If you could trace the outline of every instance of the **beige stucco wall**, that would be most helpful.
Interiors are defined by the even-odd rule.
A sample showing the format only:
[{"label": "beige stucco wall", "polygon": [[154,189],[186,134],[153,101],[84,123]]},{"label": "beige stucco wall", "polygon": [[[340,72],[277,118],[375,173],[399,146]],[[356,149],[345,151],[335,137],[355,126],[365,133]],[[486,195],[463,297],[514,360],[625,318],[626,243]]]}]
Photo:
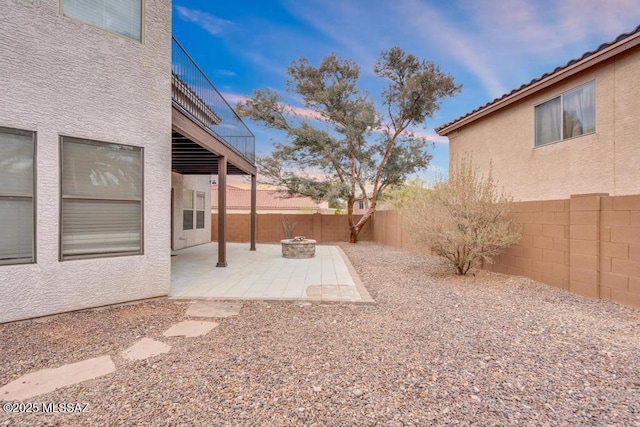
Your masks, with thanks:
[{"label": "beige stucco wall", "polygon": [[[36,239],[37,263],[28,265],[0,266],[2,293],[0,300],[0,322],[9,321],[167,294],[170,286],[170,227],[171,96],[170,85],[171,38],[171,3],[163,0],[146,0],[145,41],[141,43],[60,15],[57,1],[38,1],[36,6],[17,0],[4,2],[0,12],[0,126],[37,131]],[[59,262],[59,135],[65,135],[144,147],[144,255]]]},{"label": "beige stucco wall", "polygon": [[[211,187],[209,175],[183,175],[176,173],[172,173],[173,205],[173,232],[172,230],[173,243],[172,248],[176,250],[192,246],[210,242],[211,240],[211,216],[207,207],[211,205]],[[205,228],[201,229],[183,230],[183,189],[186,189],[204,193],[205,197]]]},{"label": "beige stucco wall", "polygon": [[640,47],[623,56],[619,57],[615,65],[615,102],[613,111],[615,116],[614,136],[615,146],[615,192],[611,192],[612,195],[639,194],[640,188]]},{"label": "beige stucco wall", "polygon": [[[625,55],[621,55],[561,82],[461,128],[448,135],[450,142],[450,159],[452,166],[463,153],[471,153],[474,161],[482,171],[488,171],[493,164],[493,175],[516,200],[542,200],[566,198],[573,194],[596,193],[608,193],[612,195],[638,194],[640,190],[640,124],[638,113],[640,105],[640,48],[635,48]],[[534,148],[534,106],[593,79],[596,83],[596,133]]]}]

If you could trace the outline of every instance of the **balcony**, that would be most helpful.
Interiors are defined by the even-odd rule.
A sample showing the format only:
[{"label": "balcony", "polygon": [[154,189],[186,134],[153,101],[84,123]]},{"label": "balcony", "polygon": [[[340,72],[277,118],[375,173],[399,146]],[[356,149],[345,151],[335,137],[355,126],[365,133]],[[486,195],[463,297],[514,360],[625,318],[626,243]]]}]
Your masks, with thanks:
[{"label": "balcony", "polygon": [[[253,134],[218,91],[213,84],[182,46],[174,36],[172,43],[172,102],[174,107],[229,148],[238,154],[251,165],[255,165],[255,138]],[[181,165],[197,157],[203,158],[203,155],[195,156],[197,148],[181,143],[181,136],[174,133],[173,154],[174,162],[180,170],[184,169],[194,170],[196,174],[198,169],[182,167]],[[206,171],[210,173],[215,171]]]}]

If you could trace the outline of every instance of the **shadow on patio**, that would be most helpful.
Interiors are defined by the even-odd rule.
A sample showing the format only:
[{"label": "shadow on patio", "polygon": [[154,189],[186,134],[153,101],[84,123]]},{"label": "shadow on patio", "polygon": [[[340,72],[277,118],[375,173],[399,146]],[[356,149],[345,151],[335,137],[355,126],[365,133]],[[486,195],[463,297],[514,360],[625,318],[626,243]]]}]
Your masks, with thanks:
[{"label": "shadow on patio", "polygon": [[171,288],[170,297],[179,298],[239,299],[256,300],[301,300],[331,302],[374,303],[340,247],[319,245],[316,248],[316,257],[309,259],[286,259],[281,256],[281,246],[277,244],[259,244],[256,251],[249,251],[249,243],[227,243],[228,266],[223,268],[216,267],[217,251],[217,243],[210,243],[173,252],[171,270]]}]

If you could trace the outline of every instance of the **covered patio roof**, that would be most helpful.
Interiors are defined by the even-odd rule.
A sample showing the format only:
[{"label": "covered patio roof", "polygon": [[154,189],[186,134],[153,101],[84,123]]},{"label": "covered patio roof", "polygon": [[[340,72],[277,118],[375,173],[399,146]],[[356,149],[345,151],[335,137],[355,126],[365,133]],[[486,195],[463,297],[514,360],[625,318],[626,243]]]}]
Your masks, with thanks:
[{"label": "covered patio roof", "polygon": [[[213,152],[176,131],[172,131],[172,170],[183,175],[218,175],[219,171],[218,166],[218,159],[219,155]],[[251,175],[247,172],[229,162],[227,169],[227,175]]]},{"label": "covered patio roof", "polygon": [[[217,175],[219,187],[226,189],[226,174],[251,176],[251,251],[256,249],[256,188],[255,137],[241,119],[229,105],[206,75],[174,37],[172,47],[172,171],[185,175]],[[220,191],[218,198],[219,211],[218,220],[218,267],[226,267],[226,191]]]}]

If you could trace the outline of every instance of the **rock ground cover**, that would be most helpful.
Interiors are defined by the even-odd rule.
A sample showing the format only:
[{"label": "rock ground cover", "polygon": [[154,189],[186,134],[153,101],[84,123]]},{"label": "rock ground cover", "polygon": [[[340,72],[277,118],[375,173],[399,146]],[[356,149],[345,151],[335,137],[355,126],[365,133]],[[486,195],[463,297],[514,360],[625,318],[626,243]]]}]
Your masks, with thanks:
[{"label": "rock ground cover", "polygon": [[[468,277],[454,277],[441,260],[364,242],[356,245],[340,244],[377,304],[373,306],[279,302],[245,302],[240,315],[216,320],[220,325],[204,336],[192,338],[162,336],[170,326],[184,320],[189,303],[178,300],[158,300],[101,310],[66,314],[43,321],[0,325],[0,384],[5,384],[29,372],[109,354],[118,368],[115,373],[30,399],[34,402],[89,403],[88,413],[0,414],[0,425],[325,425],[640,425],[640,311],[607,302],[586,299],[523,278],[480,272]],[[123,351],[145,336],[172,346],[170,352],[134,362],[121,357]]]}]

